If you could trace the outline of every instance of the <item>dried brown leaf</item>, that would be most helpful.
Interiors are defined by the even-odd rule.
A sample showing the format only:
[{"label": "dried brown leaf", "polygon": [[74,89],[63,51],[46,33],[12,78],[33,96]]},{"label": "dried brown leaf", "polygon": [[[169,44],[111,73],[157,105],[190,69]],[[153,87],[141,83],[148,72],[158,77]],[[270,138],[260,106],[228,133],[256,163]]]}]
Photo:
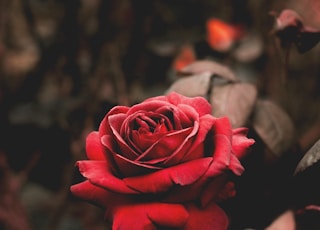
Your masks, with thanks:
[{"label": "dried brown leaf", "polygon": [[265,99],[259,99],[256,104],[253,114],[252,123],[253,123],[253,127],[262,140],[266,145],[275,155],[279,157],[292,145],[294,138],[294,126],[291,119],[287,113],[279,106],[273,102],[269,100]]},{"label": "dried brown leaf", "polygon": [[320,138],[306,153],[300,161],[297,166],[294,174],[297,174],[304,171],[305,170],[316,163],[320,160]]},{"label": "dried brown leaf", "polygon": [[211,95],[210,96],[210,101],[212,105],[212,114],[217,117],[228,116],[230,120],[233,127],[234,128],[240,127],[246,124],[249,117],[251,113],[255,103],[257,95],[257,91],[256,87],[252,84],[248,83],[232,83],[228,84],[222,85],[217,85],[213,86]]},{"label": "dried brown leaf", "polygon": [[249,63],[255,60],[262,55],[263,51],[263,42],[261,38],[257,36],[252,35],[245,38],[243,39],[235,49],[233,53],[233,55],[236,59],[237,60],[243,63]]},{"label": "dried brown leaf", "polygon": [[296,225],[294,213],[292,210],[287,210],[274,220],[266,229],[267,230],[294,230],[296,229]]},{"label": "dried brown leaf", "polygon": [[178,74],[183,75],[193,75],[205,72],[208,72],[212,74],[210,75],[217,75],[220,77],[232,82],[238,82],[239,80],[235,75],[231,69],[224,65],[211,60],[199,60],[181,69],[178,73]]},{"label": "dried brown leaf", "polygon": [[174,91],[183,95],[191,97],[198,96],[200,96],[207,97],[207,96],[211,82],[211,73],[207,72],[204,72],[186,77],[181,78],[175,81],[166,92],[167,93]]}]

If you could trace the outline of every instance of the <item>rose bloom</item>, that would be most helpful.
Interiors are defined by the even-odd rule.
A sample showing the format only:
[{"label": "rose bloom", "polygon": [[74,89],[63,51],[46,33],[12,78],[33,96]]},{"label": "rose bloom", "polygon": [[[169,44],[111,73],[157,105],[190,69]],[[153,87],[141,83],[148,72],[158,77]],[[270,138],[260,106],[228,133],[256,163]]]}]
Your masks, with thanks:
[{"label": "rose bloom", "polygon": [[94,131],[89,134],[86,141],[86,149],[88,160],[81,160],[76,163],[80,172],[87,180],[71,186],[71,192],[76,196],[104,208],[106,220],[112,224],[112,229],[191,229],[228,229],[228,218],[226,213],[218,206],[218,202],[235,194],[233,183],[228,180],[229,174],[241,175],[244,170],[239,160],[255,141],[246,137],[248,129],[244,128],[232,129],[228,117],[216,118],[211,115],[211,106],[204,97],[196,97],[190,98],[173,92],[165,96],[153,97],[131,107],[121,106],[116,106],[108,112],[102,121],[98,131]]}]

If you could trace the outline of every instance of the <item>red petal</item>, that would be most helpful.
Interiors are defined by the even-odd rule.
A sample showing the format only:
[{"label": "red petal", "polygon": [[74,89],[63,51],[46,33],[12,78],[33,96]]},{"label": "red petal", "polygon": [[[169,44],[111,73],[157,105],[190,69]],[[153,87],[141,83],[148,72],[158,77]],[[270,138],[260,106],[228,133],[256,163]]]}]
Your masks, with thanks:
[{"label": "red petal", "polygon": [[231,154],[230,158],[230,162],[229,167],[232,172],[233,170],[233,173],[239,176],[244,172],[244,169],[239,160],[234,154]]},{"label": "red petal", "polygon": [[70,192],[71,190],[72,194],[83,200],[87,201],[92,202],[96,205],[100,206],[101,207],[105,207],[110,201],[114,200],[115,196],[114,194],[109,191],[102,188],[94,185],[87,180],[86,181],[73,185],[70,188]]},{"label": "red petal", "polygon": [[111,191],[122,193],[126,193],[133,194],[137,193],[137,192],[128,187],[122,180],[115,176],[113,174],[107,162],[105,161],[93,161],[85,160],[83,161],[79,161],[78,160],[77,165],[79,168],[80,173],[85,177],[93,184],[107,189]]},{"label": "red petal", "polygon": [[[118,154],[114,154],[114,159],[119,169],[123,175],[123,177],[130,177],[154,172],[156,170],[162,169],[159,167],[142,163],[133,161],[122,156]],[[164,159],[160,159],[161,162]]]},{"label": "red petal", "polygon": [[214,140],[215,148],[213,152],[213,162],[210,166],[210,168],[206,174],[207,177],[212,177],[220,174],[224,171],[227,170],[230,163],[231,149],[231,144],[229,139],[224,135],[214,135]]},{"label": "red petal", "polygon": [[120,208],[114,213],[114,219],[112,229],[123,230],[132,229],[155,230],[159,227],[176,228],[182,228],[186,221],[188,217],[188,213],[182,205],[178,204],[149,203],[143,203],[141,204],[127,205]]},{"label": "red petal", "polygon": [[150,219],[156,224],[165,227],[175,228],[182,227],[186,222],[189,215],[187,211],[184,207],[183,205],[177,204],[172,204],[154,203],[150,208],[150,209],[147,214]]},{"label": "red petal", "polygon": [[[195,138],[194,136],[190,135],[189,135],[179,147],[171,156],[166,158],[162,165],[165,167],[176,165],[179,163],[190,161],[204,157],[203,156],[203,151],[201,151],[201,148],[197,149],[199,151],[196,151],[190,152],[190,148],[192,147],[193,141]],[[186,155],[188,156],[190,157],[186,157]]]},{"label": "red petal", "polygon": [[238,128],[233,130],[232,143],[232,148],[234,153],[238,158],[242,158],[248,151],[248,148],[256,142],[252,139],[249,139],[246,137],[248,130],[247,128]]},{"label": "red petal", "polygon": [[114,138],[118,145],[119,145],[121,154],[129,159],[134,159],[138,156],[137,155],[134,150],[133,150],[129,147],[127,143],[120,134],[120,130],[124,120],[126,119],[126,115],[124,114],[115,115],[109,116],[108,121],[112,131],[113,135],[112,137]]},{"label": "red petal", "polygon": [[216,118],[216,121],[213,127],[214,129],[214,134],[220,134],[224,135],[230,139],[231,142],[232,131],[232,127],[230,121],[228,117],[222,117],[220,118]]},{"label": "red petal", "polygon": [[231,145],[230,140],[227,136],[218,134],[213,136],[215,145],[213,153],[213,159],[214,163],[220,164],[226,166],[228,166],[230,162],[231,150]]},{"label": "red petal", "polygon": [[188,140],[192,134],[196,133],[197,129],[196,129],[186,128],[188,129],[181,130],[167,134],[168,135],[164,136],[156,142],[144,153],[138,158],[135,160],[144,161],[151,160],[153,159],[166,157],[175,156],[175,154]]},{"label": "red petal", "polygon": [[157,100],[150,100],[151,98],[149,100],[145,100],[144,102],[137,104],[131,107],[127,113],[128,116],[133,114],[139,111],[153,112],[162,107],[166,107],[169,108],[173,106],[169,103],[169,102]]},{"label": "red petal", "polygon": [[111,132],[110,127],[108,121],[108,117],[115,114],[126,114],[129,109],[129,107],[123,106],[115,106],[110,110],[101,122],[99,128],[99,132],[100,136],[101,136],[112,133]]},{"label": "red petal", "polygon": [[185,104],[190,106],[194,108],[200,116],[202,116],[206,114],[211,114],[211,106],[207,100],[203,97],[187,97],[183,95],[179,94],[175,92],[171,92],[171,93],[167,95],[168,99],[169,102],[176,105],[181,104]]},{"label": "red petal", "polygon": [[94,131],[90,133],[89,134],[86,139],[86,152],[88,159],[93,160],[105,160],[106,158],[105,154],[103,150],[102,145],[100,141],[99,133]]},{"label": "red petal", "polygon": [[224,187],[227,182],[227,176],[226,174],[222,174],[222,175],[216,177],[212,179],[208,185],[207,184],[203,190],[203,192],[200,197],[201,199],[201,203],[202,207],[205,207],[209,203],[213,201],[217,201],[217,197]]},{"label": "red petal", "polygon": [[199,199],[201,198],[201,193],[203,189],[205,184],[209,181],[205,178],[202,176],[194,183],[189,185],[183,186],[175,186],[170,189],[170,192],[167,193],[165,197],[162,198],[162,201],[170,203],[183,203],[200,200]]},{"label": "red petal", "polygon": [[180,123],[183,128],[185,127],[189,127],[193,125],[195,121],[199,121],[199,117],[200,117],[199,113],[194,108],[189,105],[181,104],[180,104],[175,107],[177,107],[177,111],[174,111],[177,113],[177,117],[179,118]]},{"label": "red petal", "polygon": [[202,158],[196,160],[187,162],[179,165],[164,169],[145,175],[125,178],[123,179],[127,186],[135,190],[139,191],[143,193],[157,193],[166,191],[173,186],[178,185],[185,186],[193,183],[197,181],[208,169],[212,161],[212,158]]},{"label": "red petal", "polygon": [[212,128],[215,123],[216,120],[217,119],[212,116],[208,114],[201,117],[200,116],[199,125],[199,129],[195,139],[189,152],[186,156],[184,156],[183,160],[186,161],[193,159],[196,157],[199,158],[204,156],[204,152],[200,150],[203,150],[203,144],[208,134],[208,133]]},{"label": "red petal", "polygon": [[187,97],[183,95],[179,94],[175,92],[170,92],[168,95],[164,96],[159,96],[147,99],[146,101],[164,101],[169,102],[174,105],[183,104],[189,105],[195,109],[199,115],[200,116],[202,116],[206,114],[211,114],[211,106],[208,102],[204,97]]},{"label": "red petal", "polygon": [[115,145],[115,141],[113,137],[114,136],[107,135],[105,135],[101,137],[101,142],[109,151],[112,155],[118,154],[115,150],[120,148],[120,150],[118,150],[123,156],[131,160],[135,160],[138,156],[139,155],[127,145],[126,144],[125,142],[117,142]]},{"label": "red petal", "polygon": [[107,220],[112,221],[114,211],[120,206],[127,205],[133,202],[130,198],[129,196],[117,193],[114,193],[108,190],[102,188],[93,184],[87,180],[86,181],[73,185],[70,187],[70,191],[71,191],[73,195],[83,200],[87,201],[96,205],[102,208],[105,208],[105,216]]},{"label": "red petal", "polygon": [[187,206],[187,209],[189,213],[189,217],[187,222],[183,229],[186,230],[193,230],[197,229],[206,230],[227,230],[228,228],[228,218],[224,211],[218,206],[214,203],[211,203],[211,204],[202,209],[195,206],[195,205],[191,204]]}]

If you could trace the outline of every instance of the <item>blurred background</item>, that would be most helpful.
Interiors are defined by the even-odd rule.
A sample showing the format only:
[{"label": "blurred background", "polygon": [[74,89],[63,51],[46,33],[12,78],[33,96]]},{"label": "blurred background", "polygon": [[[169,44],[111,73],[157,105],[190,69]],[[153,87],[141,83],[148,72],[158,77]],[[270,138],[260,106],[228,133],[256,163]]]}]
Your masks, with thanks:
[{"label": "blurred background", "polygon": [[[211,59],[229,66],[241,80],[253,82],[257,85],[259,96],[271,98],[282,106],[289,114],[295,125],[299,147],[303,153],[320,137],[320,91],[319,44],[301,55],[294,48],[290,54],[290,60],[285,67],[285,53],[280,47],[276,36],[272,33],[276,20],[276,15],[286,8],[292,8],[303,15],[306,24],[320,30],[320,6],[317,1],[305,0],[300,1],[272,0],[258,1],[250,0],[83,0],[0,0],[0,229],[43,230],[88,230],[109,229],[103,218],[103,210],[74,198],[69,191],[70,185],[82,180],[74,166],[76,160],[85,159],[85,137],[91,131],[96,129],[106,112],[115,105],[131,105],[151,96],[160,95],[178,78],[177,71],[196,60]],[[285,74],[287,78],[285,91],[281,82]],[[210,39],[211,33],[221,34]],[[218,22],[213,26],[209,26],[209,22]],[[219,39],[227,42],[219,43]]]}]

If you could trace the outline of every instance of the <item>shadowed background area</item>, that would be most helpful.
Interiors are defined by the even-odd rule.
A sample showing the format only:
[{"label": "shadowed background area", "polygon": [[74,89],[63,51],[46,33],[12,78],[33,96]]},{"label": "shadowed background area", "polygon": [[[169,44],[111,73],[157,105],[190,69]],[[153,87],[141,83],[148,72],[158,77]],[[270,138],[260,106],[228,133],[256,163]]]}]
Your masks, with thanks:
[{"label": "shadowed background area", "polygon": [[[215,1],[209,0],[70,0],[0,0],[0,224],[0,229],[43,230],[87,230],[110,229],[103,219],[103,210],[74,198],[69,191],[70,185],[83,180],[74,166],[75,161],[85,158],[85,137],[91,131],[97,129],[106,112],[116,105],[132,105],[149,97],[164,94],[173,83],[183,78],[182,68],[197,60],[211,60],[229,67],[241,81],[256,84],[258,98],[271,100],[279,105],[292,120],[295,131],[293,144],[276,156],[266,152],[271,151],[255,131],[249,133],[258,140],[254,150],[256,156],[246,158],[243,165],[249,169],[239,183],[239,197],[223,205],[233,220],[231,229],[260,228],[266,227],[280,212],[304,202],[293,202],[297,196],[285,196],[303,182],[291,182],[294,169],[304,153],[320,138],[320,81],[318,33],[320,18],[320,4],[315,0],[270,1],[240,0]],[[304,24],[313,28],[311,38],[315,45],[303,54],[291,45],[290,54],[280,43],[279,38],[273,32],[278,14],[285,8],[292,8],[303,16]],[[298,217],[297,221],[302,227],[318,218],[318,213]],[[222,31],[222,41],[231,40],[230,45],[220,46],[219,37],[209,37],[209,33],[218,33]],[[304,188],[313,190],[313,185],[303,183]],[[211,18],[221,23],[208,25]],[[247,206],[251,197],[254,205]],[[305,175],[309,179],[317,173]],[[305,191],[298,191],[306,197]]]}]

